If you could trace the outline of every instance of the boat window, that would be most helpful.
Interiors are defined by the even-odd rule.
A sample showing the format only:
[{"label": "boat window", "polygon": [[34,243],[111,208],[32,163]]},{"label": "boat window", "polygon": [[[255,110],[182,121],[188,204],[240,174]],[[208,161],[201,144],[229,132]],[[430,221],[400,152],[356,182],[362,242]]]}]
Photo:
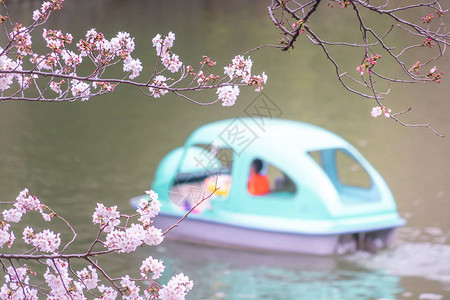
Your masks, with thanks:
[{"label": "boat window", "polygon": [[341,184],[346,185],[367,188],[371,188],[371,181],[370,177],[363,167],[354,159],[342,150],[336,150],[336,166],[339,180]]},{"label": "boat window", "polygon": [[214,174],[219,170],[232,172],[231,170],[233,159],[233,154],[232,149],[224,147],[219,146],[214,144],[197,144],[193,146],[202,149],[194,158],[198,166],[206,171],[212,172]]},{"label": "boat window", "polygon": [[193,212],[200,213],[206,209],[212,208],[211,200],[220,196],[226,198],[231,185],[232,150],[228,148],[220,148],[213,145],[196,144],[192,149],[184,158],[183,164],[190,167],[177,174],[170,192],[170,200],[177,206],[187,211],[189,210],[205,197],[210,195],[214,191],[216,187],[221,187],[207,200],[202,202]]},{"label": "boat window", "polygon": [[297,190],[297,188],[295,184],[290,177],[281,170],[275,166],[264,161],[260,159],[255,159],[251,165],[249,177],[248,182],[248,192],[252,195],[258,196],[270,194],[275,193],[286,194],[287,196],[295,194]]}]

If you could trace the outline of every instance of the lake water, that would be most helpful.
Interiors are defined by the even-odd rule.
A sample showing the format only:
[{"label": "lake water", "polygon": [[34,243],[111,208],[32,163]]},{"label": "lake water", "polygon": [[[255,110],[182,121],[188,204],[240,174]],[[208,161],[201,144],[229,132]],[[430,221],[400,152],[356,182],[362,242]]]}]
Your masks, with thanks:
[{"label": "lake water", "polygon": [[[195,281],[195,286],[188,299],[346,299],[450,299],[450,145],[449,138],[441,139],[426,129],[402,127],[391,120],[370,118],[370,111],[374,103],[351,94],[344,90],[334,77],[334,69],[319,49],[299,41],[291,54],[268,49],[251,54],[254,64],[254,73],[266,72],[270,78],[264,92],[280,109],[282,118],[304,121],[324,127],[340,135],[356,146],[384,177],[396,198],[400,214],[409,222],[400,232],[398,246],[374,255],[361,252],[351,255],[335,257],[319,257],[254,253],[213,248],[167,241],[161,247],[141,249],[132,255],[104,260],[113,274],[136,273],[141,262],[149,253],[166,261],[168,275],[182,271]],[[2,103],[0,109],[0,201],[11,201],[25,187],[72,222],[80,234],[75,250],[84,249],[94,234],[91,217],[97,202],[119,206],[120,211],[131,212],[128,199],[148,189],[158,163],[167,152],[182,144],[192,131],[203,124],[220,119],[246,116],[245,109],[258,95],[250,90],[242,90],[236,106],[225,108],[219,104],[201,107],[170,95],[157,99],[148,98],[135,89],[123,86],[114,93],[81,103]],[[177,35],[173,50],[185,64],[197,64],[205,54],[218,61],[216,73],[222,74],[222,66],[228,64],[234,56],[263,43],[275,43],[279,37],[267,16],[267,3],[260,1],[170,1],[66,0],[63,10],[55,14],[45,28],[58,28],[72,33],[77,41],[89,28],[96,28],[110,38],[120,31],[126,31],[135,37],[136,47],[134,57],[139,57],[149,70],[155,56],[150,40],[157,34],[172,31]],[[429,123],[444,135],[450,136],[449,102],[450,86],[445,75],[442,84],[395,86],[385,103],[395,111],[414,108],[404,119],[408,122]],[[347,23],[325,4],[321,28],[338,38],[345,32]],[[39,1],[10,1],[10,10],[23,20],[31,20],[31,11],[39,6]],[[446,59],[439,63],[440,69],[448,72],[450,65]],[[39,32],[32,39],[37,42],[41,37]],[[352,59],[341,53],[347,63]],[[202,97],[215,97],[211,94]]]}]

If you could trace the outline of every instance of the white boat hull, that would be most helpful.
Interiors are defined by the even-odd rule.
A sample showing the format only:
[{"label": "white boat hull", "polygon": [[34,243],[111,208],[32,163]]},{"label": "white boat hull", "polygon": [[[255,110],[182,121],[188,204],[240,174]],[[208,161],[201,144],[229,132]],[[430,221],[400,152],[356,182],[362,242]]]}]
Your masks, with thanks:
[{"label": "white boat hull", "polygon": [[[395,228],[386,229],[364,233],[335,234],[325,235],[317,235],[297,234],[259,230],[187,218],[165,235],[166,238],[211,245],[230,247],[263,251],[271,251],[321,255],[326,255],[341,254],[349,252],[353,252],[359,249],[369,250],[373,252],[391,245],[394,238]],[[154,225],[159,228],[165,230],[177,222],[179,218],[172,216],[168,216],[159,214],[154,220]]]}]

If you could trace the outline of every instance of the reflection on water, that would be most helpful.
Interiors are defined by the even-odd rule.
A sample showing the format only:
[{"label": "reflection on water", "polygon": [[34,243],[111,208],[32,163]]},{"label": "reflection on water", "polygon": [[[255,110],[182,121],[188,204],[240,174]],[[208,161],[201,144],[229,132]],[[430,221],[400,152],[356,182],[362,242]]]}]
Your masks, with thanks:
[{"label": "reflection on water", "polygon": [[[325,257],[268,253],[258,253],[216,248],[166,240],[164,246],[151,254],[165,260],[169,267],[167,272],[186,272],[197,283],[191,294],[192,299],[303,299],[309,300],[390,299],[446,299],[450,297],[449,280],[450,270],[437,261],[450,261],[450,246],[440,245],[405,244],[391,250],[387,250],[375,255],[363,252],[337,257]],[[138,255],[148,255],[143,250]],[[417,278],[428,278],[420,280],[417,286]]]},{"label": "reflection on water", "polygon": [[[265,92],[281,110],[281,117],[316,124],[337,133],[354,144],[385,178],[397,200],[400,214],[408,219],[408,227],[400,232],[400,243],[397,249],[373,255],[358,253],[354,256],[329,258],[259,254],[172,243],[148,251],[169,262],[167,273],[184,272],[196,281],[191,299],[390,299],[440,299],[450,299],[449,282],[450,258],[450,219],[448,215],[450,166],[450,140],[437,138],[426,130],[403,128],[388,120],[369,118],[372,104],[348,93],[335,81],[333,68],[316,48],[298,43],[294,52],[282,54],[273,50],[261,51],[251,55],[256,73],[266,72],[270,77]],[[191,132],[201,125],[221,119],[245,116],[245,109],[257,94],[242,90],[235,107],[227,108],[221,106],[199,107],[169,95],[157,100],[147,98],[136,90],[120,86],[116,93],[81,103],[61,104],[0,103],[0,201],[13,200],[24,186],[71,221],[80,234],[76,249],[83,249],[95,233],[90,226],[91,216],[97,202],[119,206],[121,211],[129,211],[128,199],[147,190],[158,163],[166,153],[181,145]],[[150,1],[79,0],[65,1],[63,10],[56,13],[46,29],[61,28],[79,38],[90,28],[97,28],[110,38],[119,31],[127,31],[136,38],[136,54],[145,64],[153,62],[154,52],[150,40],[158,33],[175,32],[177,37],[174,50],[186,64],[196,64],[203,54],[216,58],[219,66],[226,65],[236,55],[259,44],[276,41],[279,37],[267,16],[266,5],[259,0],[245,1]],[[399,111],[412,106],[413,110],[404,121],[429,123],[449,137],[450,86],[443,81],[441,85],[394,87],[386,106]],[[114,258],[109,261],[114,274],[135,273],[148,253],[146,248],[137,253],[121,260]],[[12,13],[31,21],[31,10],[40,5],[38,1],[10,1]],[[326,26],[345,33],[346,19]],[[449,61],[443,61],[442,70],[450,68]],[[32,41],[41,39],[39,30]],[[124,75],[119,67],[118,77]],[[218,66],[217,74],[224,71]]]},{"label": "reflection on water", "polygon": [[377,298],[393,299],[401,290],[398,284],[400,279],[396,276],[388,275],[382,272],[365,271],[356,271],[339,269],[334,272],[326,271],[291,271],[277,268],[255,267],[257,268],[242,270],[229,270],[220,277],[223,294],[225,298],[232,299],[290,299],[319,300],[334,299],[338,300],[357,299],[379,299]]}]

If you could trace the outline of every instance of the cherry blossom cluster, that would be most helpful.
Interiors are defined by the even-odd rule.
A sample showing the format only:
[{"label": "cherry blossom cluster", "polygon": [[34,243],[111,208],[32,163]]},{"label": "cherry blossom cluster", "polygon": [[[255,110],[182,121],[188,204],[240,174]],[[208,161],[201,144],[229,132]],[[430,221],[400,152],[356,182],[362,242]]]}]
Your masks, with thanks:
[{"label": "cherry blossom cluster", "polygon": [[[83,39],[76,43],[77,51],[70,50],[69,46],[73,41],[73,36],[69,33],[63,33],[59,30],[43,29],[43,37],[50,52],[43,54],[33,52],[31,32],[45,23],[52,12],[61,9],[63,0],[51,0],[42,2],[41,7],[33,12],[34,23],[27,27],[19,23],[8,33],[9,41],[6,49],[0,48],[0,91],[10,90],[15,78],[19,86],[18,91],[24,91],[33,84],[40,93],[38,100],[45,100],[44,95],[48,89],[58,94],[54,96],[45,96],[56,101],[65,100],[72,101],[78,99],[87,100],[92,96],[113,91],[116,84],[111,82],[96,80],[102,76],[106,69],[118,63],[123,61],[123,71],[126,72],[128,78],[133,79],[139,75],[143,68],[139,59],[133,59],[131,55],[135,48],[134,40],[127,32],[119,32],[116,36],[109,40],[101,33],[93,29],[89,30]],[[77,68],[86,59],[91,61],[96,66],[88,78],[77,75]],[[30,56],[31,67],[28,71],[23,68],[26,56]],[[49,80],[43,80],[42,71],[46,71]],[[18,92],[11,92],[14,96]],[[1,19],[6,20],[8,15]],[[68,81],[61,77],[69,78]],[[177,66],[171,66],[171,70]],[[6,95],[5,99],[9,99]]]},{"label": "cherry blossom cluster", "polygon": [[[10,88],[15,77],[23,90],[29,87],[30,82],[37,79],[39,75],[26,76],[22,74],[24,57],[31,55],[30,61],[38,71],[49,70],[56,78],[58,74],[68,76],[72,80],[52,80],[47,84],[53,92],[60,94],[55,98],[62,98],[67,96],[69,90],[74,99],[88,100],[93,95],[91,88],[95,89],[100,88],[100,93],[111,92],[116,84],[99,81],[87,81],[78,79],[77,68],[83,62],[83,58],[90,60],[98,69],[93,73],[101,75],[107,67],[114,65],[119,61],[123,61],[123,70],[131,80],[138,77],[143,68],[139,59],[132,59],[131,54],[135,48],[134,41],[127,32],[120,32],[110,40],[106,39],[103,34],[92,29],[87,32],[84,38],[77,43],[78,53],[68,49],[73,40],[72,34],[68,33],[64,34],[59,30],[43,29],[43,37],[50,52],[42,56],[33,52],[30,29],[18,24],[10,34],[11,44],[16,50],[18,55],[16,60],[9,58],[5,49],[0,48],[0,71],[8,71],[0,75],[0,90],[4,91]],[[48,10],[47,5],[43,9]],[[37,11],[42,13],[41,9]],[[96,79],[97,75],[92,78]]]},{"label": "cherry blossom cluster", "polygon": [[[86,299],[86,293],[93,295],[95,300],[124,299],[158,299],[165,300],[184,299],[193,286],[193,282],[182,273],[173,276],[166,285],[157,283],[165,269],[163,261],[150,256],[143,260],[139,269],[140,277],[134,278],[127,274],[118,278],[111,278],[107,273],[94,259],[101,255],[135,251],[137,247],[144,245],[158,245],[164,239],[161,230],[152,226],[153,219],[157,216],[160,210],[160,204],[157,193],[149,189],[147,196],[141,200],[135,214],[130,216],[121,214],[116,206],[108,207],[98,202],[92,217],[93,224],[99,224],[99,232],[86,253],[78,254],[68,254],[64,253],[70,242],[61,250],[61,244],[60,233],[55,233],[49,229],[36,233],[30,225],[23,230],[23,241],[34,248],[24,254],[0,254],[0,262],[3,266],[5,282],[0,287],[0,299],[37,299],[40,294],[45,295],[47,299]],[[24,189],[17,197],[15,202],[10,202],[15,207],[2,211],[3,220],[0,220],[0,248],[7,244],[10,248],[15,239],[13,232],[10,232],[11,224],[20,222],[23,214],[33,211],[40,212],[48,222],[56,216],[67,224],[76,235],[69,223],[53,212],[36,197],[29,194],[28,189]],[[36,284],[40,277],[26,265],[22,264],[21,260],[33,261],[47,267],[41,276],[46,283]],[[72,259],[86,260],[88,265],[80,270],[75,270],[69,265]],[[103,245],[108,250],[98,250],[98,245]],[[146,282],[146,288],[142,288],[138,282]],[[44,214],[43,209],[49,209],[52,214]],[[125,225],[121,225],[121,219],[125,219]],[[138,223],[132,223],[133,219],[137,219]],[[17,260],[17,265],[12,262]],[[45,255],[39,253],[51,253]],[[103,233],[107,236],[102,238]]]},{"label": "cherry blossom cluster", "polygon": [[431,22],[434,17],[434,16],[432,13],[427,16],[420,18],[422,19],[422,23],[427,23],[427,24],[431,23]]},{"label": "cherry blossom cluster", "polygon": [[144,278],[148,279],[149,274],[152,274],[152,279],[157,279],[161,277],[161,275],[165,268],[162,261],[154,258],[150,256],[150,257],[146,258],[142,263],[142,266],[140,267],[141,275]]},{"label": "cherry blossom cluster", "polygon": [[441,83],[442,75],[445,73],[443,72],[437,72],[437,68],[435,65],[429,72],[426,76],[428,78],[432,81],[433,81],[437,83]]},{"label": "cherry blossom cluster", "polygon": [[100,230],[101,230],[107,233],[104,244],[109,250],[114,250],[120,253],[124,252],[127,253],[135,251],[136,249],[144,244],[149,245],[157,245],[161,243],[163,239],[161,230],[152,226],[152,219],[159,213],[160,203],[157,198],[157,194],[153,191],[145,191],[149,196],[149,200],[144,200],[140,202],[137,212],[139,217],[140,224],[133,223],[128,227],[124,228],[119,226],[121,216],[116,206],[109,208],[100,203],[97,204],[96,210],[93,216],[93,222],[96,224],[100,224]]},{"label": "cherry blossom cluster", "polygon": [[349,0],[345,0],[343,1],[339,1],[339,5],[341,5],[341,8],[345,8],[351,4],[351,1]]},{"label": "cherry blossom cluster", "polygon": [[33,14],[33,20],[36,21],[43,20],[44,22],[48,18],[52,11],[58,10],[62,8],[62,2],[65,0],[52,0],[48,1],[44,1],[42,4],[40,9],[34,11]]},{"label": "cherry blossom cluster", "polygon": [[157,216],[160,210],[161,204],[158,200],[158,194],[152,190],[150,190],[146,191],[146,193],[149,197],[149,199],[141,199],[140,203],[139,203],[137,211],[140,215],[139,220],[145,224],[150,224],[150,220]]},{"label": "cherry blossom cluster", "polygon": [[69,265],[66,260],[56,259],[47,259],[46,262],[47,267],[46,271],[43,276],[50,290],[48,298],[53,299],[71,299],[69,298],[83,299],[84,297],[83,292],[84,286],[81,281],[75,280],[70,276],[69,271]]},{"label": "cherry blossom cluster", "polygon": [[154,86],[156,87],[150,87],[149,90],[152,96],[156,98],[158,98],[168,93],[168,86],[165,82],[169,79],[162,75],[157,75],[153,80]]},{"label": "cherry blossom cluster", "polygon": [[189,278],[182,273],[181,273],[171,278],[167,285],[163,285],[159,292],[159,297],[162,299],[180,300],[185,299],[185,295],[193,288],[193,282],[189,280]]},{"label": "cherry blossom cluster", "polygon": [[55,234],[52,230],[47,229],[34,235],[33,229],[28,226],[23,230],[23,239],[26,244],[32,244],[38,251],[54,253],[59,247],[61,243],[60,234]]},{"label": "cherry blossom cluster", "polygon": [[250,78],[253,61],[252,61],[249,56],[246,60],[242,55],[237,55],[232,61],[232,63],[225,67],[224,66],[224,71],[226,75],[228,75],[231,79],[238,78],[242,78],[243,83],[244,82],[246,81]]},{"label": "cherry blossom cluster", "polygon": [[[263,84],[267,83],[267,76],[264,72],[260,75],[252,75],[251,71],[253,63],[249,56],[246,60],[242,55],[238,55],[231,61],[233,62],[224,68],[224,72],[234,83],[240,79],[242,84],[250,86],[256,86],[256,91],[261,91],[263,88]],[[233,106],[239,93],[239,87],[236,85],[233,86],[226,86],[218,88],[217,91],[218,99],[222,101],[223,106]]]},{"label": "cherry blossom cluster", "polygon": [[257,91],[262,90],[262,84],[266,84],[268,76],[264,72],[260,75],[252,75],[251,71],[253,63],[249,56],[246,60],[243,56],[239,55],[232,60],[232,64],[230,64],[226,67],[224,67],[224,71],[226,75],[228,75],[231,79],[240,78],[242,83],[252,86],[257,86]]},{"label": "cherry blossom cluster", "polygon": [[391,109],[388,108],[384,106],[375,106],[377,107],[373,107],[371,113],[372,117],[376,118],[384,114],[384,116],[388,118],[390,117]]},{"label": "cherry blossom cluster", "polygon": [[174,73],[178,72],[183,64],[179,59],[179,56],[172,52],[171,49],[173,45],[175,39],[175,35],[173,32],[169,32],[168,35],[163,37],[159,33],[152,39],[153,47],[155,47],[157,55],[159,56],[165,68]]},{"label": "cherry blossom cluster", "polygon": [[13,30],[9,35],[9,37],[13,42],[14,40],[14,45],[17,49],[19,56],[24,56],[32,53],[32,41],[31,36],[27,28],[22,26],[22,24],[17,24]]},{"label": "cherry blossom cluster", "polygon": [[445,12],[443,10],[439,9],[437,9],[436,12],[436,14],[440,17],[444,16]]},{"label": "cherry blossom cluster", "polygon": [[366,62],[357,67],[356,70],[361,73],[360,74],[362,77],[364,74],[364,72],[370,73],[370,71],[377,62],[378,59],[381,58],[381,55],[377,54],[374,56],[372,56],[366,59]]},{"label": "cherry blossom cluster", "polygon": [[[443,77],[444,72],[439,72],[438,73],[436,65],[430,69],[430,70],[425,76],[429,81],[433,81],[437,83],[441,83],[442,75]],[[417,75],[421,72],[418,71],[424,66],[420,61],[417,61],[408,71]]]},{"label": "cherry blossom cluster", "polygon": [[[57,53],[61,53],[65,48],[67,44],[71,44],[73,40],[73,36],[69,33],[64,35],[60,30],[50,30],[44,29],[43,32],[43,37],[46,42],[46,46],[54,52]],[[31,49],[31,42],[30,44],[30,51]],[[80,60],[79,58],[80,62],[81,64],[81,58]]]},{"label": "cherry blossom cluster", "polygon": [[409,72],[413,73],[417,75],[421,73],[419,71],[423,66],[423,64],[419,61],[417,61],[409,70]]},{"label": "cherry blossom cluster", "polygon": [[[9,58],[5,55],[0,55],[0,71],[21,71],[22,69],[22,64],[21,60],[14,60]],[[13,82],[14,78],[16,78],[18,82],[22,80],[23,76],[19,74],[15,73],[7,73],[0,75],[0,91],[4,91],[10,88],[10,87]],[[4,49],[0,47],[0,53],[4,53]]]},{"label": "cherry blossom cluster", "polygon": [[97,32],[95,29],[91,29],[86,33],[85,38],[80,40],[77,44],[78,49],[82,57],[88,57],[94,64],[97,68],[104,69],[108,66],[110,66],[119,60],[123,60],[123,70],[128,73],[130,79],[134,79],[139,75],[143,68],[139,59],[134,59],[130,56],[135,49],[134,39],[126,32],[119,32],[115,37],[108,41],[101,32]]},{"label": "cherry blossom cluster", "polygon": [[53,215],[53,211],[49,214],[45,213],[44,209],[49,207],[42,204],[38,198],[29,194],[29,190],[26,188],[22,190],[16,198],[16,202],[14,203],[14,207],[8,210],[4,210],[2,213],[4,221],[9,222],[16,223],[20,222],[23,215],[31,211],[39,211],[44,219],[45,221],[50,221]]},{"label": "cherry blossom cluster", "polygon": [[237,98],[240,92],[239,87],[237,86],[224,86],[226,87],[221,87],[217,89],[217,91],[218,99],[222,101],[222,105],[225,106],[230,106],[234,105]]},{"label": "cherry blossom cluster", "polygon": [[93,214],[93,223],[96,224],[100,224],[101,227],[104,232],[111,232],[114,228],[120,224],[120,213],[121,212],[117,211],[117,206],[110,207],[106,207],[101,203],[97,203],[97,206],[94,213]]},{"label": "cherry blossom cluster", "polygon": [[426,38],[426,39],[422,41],[422,46],[427,46],[425,47],[434,48],[432,47],[436,45],[435,44],[431,42],[434,41],[430,38]]},{"label": "cherry blossom cluster", "polygon": [[8,243],[7,244],[10,249],[15,239],[15,236],[13,232],[10,232],[10,228],[11,226],[10,224],[5,222],[2,220],[0,220],[0,248],[2,248],[4,244]]},{"label": "cherry blossom cluster", "polygon": [[7,275],[4,276],[5,282],[0,289],[0,299],[25,299],[24,295],[26,295],[26,299],[38,299],[38,293],[37,289],[31,288],[29,284],[30,282],[30,278],[29,276],[31,272],[25,264],[23,267],[16,268],[9,266],[6,271]]},{"label": "cherry blossom cluster", "polygon": [[161,34],[157,34],[152,40],[153,46],[156,49],[157,55],[161,57],[168,52],[170,52],[172,47],[175,40],[175,35],[173,32],[169,32],[167,36],[161,36]]}]

